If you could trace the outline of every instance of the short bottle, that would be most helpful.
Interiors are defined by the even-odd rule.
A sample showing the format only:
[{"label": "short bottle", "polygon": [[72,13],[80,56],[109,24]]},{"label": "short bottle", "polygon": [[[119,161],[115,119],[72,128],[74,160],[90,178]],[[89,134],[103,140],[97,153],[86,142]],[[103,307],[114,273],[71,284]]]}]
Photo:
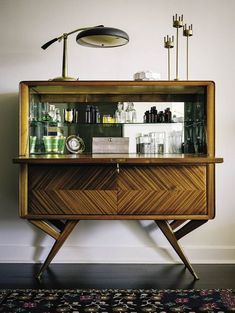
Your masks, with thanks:
[{"label": "short bottle", "polygon": [[171,123],[172,121],[172,111],[171,113],[170,108],[166,108],[164,114],[164,121],[167,123]]},{"label": "short bottle", "polygon": [[163,123],[164,121],[164,115],[163,111],[160,111],[158,115],[158,121],[159,123]]},{"label": "short bottle", "polygon": [[186,143],[184,145],[184,153],[195,153],[195,150],[193,142],[191,138],[187,138]]},{"label": "short bottle", "polygon": [[72,123],[73,121],[73,109],[69,108],[68,108],[64,110],[64,121],[68,123]]},{"label": "short bottle", "polygon": [[149,123],[149,118],[150,114],[149,110],[147,110],[144,115],[144,123]]}]

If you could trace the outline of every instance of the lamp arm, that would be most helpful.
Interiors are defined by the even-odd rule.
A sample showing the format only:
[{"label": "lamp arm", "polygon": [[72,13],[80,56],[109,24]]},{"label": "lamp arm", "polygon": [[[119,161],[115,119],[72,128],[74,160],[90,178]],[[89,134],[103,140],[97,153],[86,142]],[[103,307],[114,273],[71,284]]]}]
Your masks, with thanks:
[{"label": "lamp arm", "polygon": [[45,44],[40,47],[45,50],[46,49],[55,42],[58,41],[60,41],[66,37],[66,38],[70,35],[79,31],[85,30],[97,27],[104,27],[104,25],[96,25],[98,26],[87,27],[79,28],[75,30],[68,33],[64,33],[64,34],[45,43]]},{"label": "lamp arm", "polygon": [[57,41],[59,40],[59,38],[55,38],[49,41],[43,45],[40,47],[45,50],[46,49],[52,44]]}]

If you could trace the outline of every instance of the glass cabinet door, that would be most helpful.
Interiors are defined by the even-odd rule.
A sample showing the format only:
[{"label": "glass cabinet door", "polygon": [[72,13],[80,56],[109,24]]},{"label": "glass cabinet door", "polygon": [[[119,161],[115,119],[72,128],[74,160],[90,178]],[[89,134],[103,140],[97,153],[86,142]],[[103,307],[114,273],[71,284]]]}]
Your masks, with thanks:
[{"label": "glass cabinet door", "polygon": [[[85,86],[73,84],[53,86],[47,85],[29,87],[29,154],[41,154],[96,153],[94,141],[99,144],[99,138],[119,138],[118,147],[115,153],[128,153],[148,155],[189,153],[194,154],[207,154],[207,118],[206,114],[207,90],[205,86],[184,86],[175,84],[164,86],[159,83],[155,85],[139,84],[128,86],[111,85],[105,86],[101,85]],[[100,140],[100,145],[106,145],[105,140]],[[98,151],[102,153],[102,146]],[[104,153],[108,150],[104,148]]]}]

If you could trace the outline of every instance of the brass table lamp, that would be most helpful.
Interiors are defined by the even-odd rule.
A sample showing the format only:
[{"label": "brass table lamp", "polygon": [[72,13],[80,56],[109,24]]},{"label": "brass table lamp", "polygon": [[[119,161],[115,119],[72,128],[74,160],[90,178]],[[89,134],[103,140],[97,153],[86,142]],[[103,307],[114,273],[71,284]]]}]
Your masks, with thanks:
[{"label": "brass table lamp", "polygon": [[62,76],[52,79],[58,81],[72,81],[77,79],[68,76],[68,71],[67,50],[67,40],[68,36],[76,32],[80,32],[76,38],[77,43],[81,45],[89,47],[104,48],[108,48],[121,46],[127,44],[129,41],[129,37],[127,33],[119,29],[109,27],[105,27],[102,25],[91,27],[85,27],[77,29],[68,33],[64,33],[64,34],[45,43],[41,48],[45,50],[46,49],[55,42],[63,40],[63,49],[62,72]]}]

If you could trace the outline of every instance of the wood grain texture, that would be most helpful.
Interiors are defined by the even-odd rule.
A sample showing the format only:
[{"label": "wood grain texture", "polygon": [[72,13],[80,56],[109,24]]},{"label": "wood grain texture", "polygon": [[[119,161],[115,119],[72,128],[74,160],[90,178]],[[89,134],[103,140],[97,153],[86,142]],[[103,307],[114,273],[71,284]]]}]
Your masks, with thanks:
[{"label": "wood grain texture", "polygon": [[115,173],[113,166],[91,166],[86,166],[29,166],[29,214],[55,214],[59,215],[68,214],[117,214],[117,195]]},{"label": "wood grain texture", "polygon": [[104,165],[96,166],[89,165],[79,166],[50,166],[34,165],[29,167],[29,214],[36,215],[114,215],[156,215],[207,215],[206,166],[156,166],[152,165],[132,166],[121,165],[119,175],[114,166],[108,166]]},{"label": "wood grain texture", "polygon": [[116,190],[116,181],[115,176],[116,174],[115,167],[111,165],[110,166],[76,165],[78,166],[64,165],[57,166],[43,165],[29,166],[29,184],[31,189],[50,190],[112,190]]},{"label": "wood grain texture", "polygon": [[132,167],[124,167],[122,168],[118,177],[118,214],[139,214],[143,215],[154,214],[174,214],[178,215],[193,214],[207,214],[206,183],[206,166],[134,166]]}]

